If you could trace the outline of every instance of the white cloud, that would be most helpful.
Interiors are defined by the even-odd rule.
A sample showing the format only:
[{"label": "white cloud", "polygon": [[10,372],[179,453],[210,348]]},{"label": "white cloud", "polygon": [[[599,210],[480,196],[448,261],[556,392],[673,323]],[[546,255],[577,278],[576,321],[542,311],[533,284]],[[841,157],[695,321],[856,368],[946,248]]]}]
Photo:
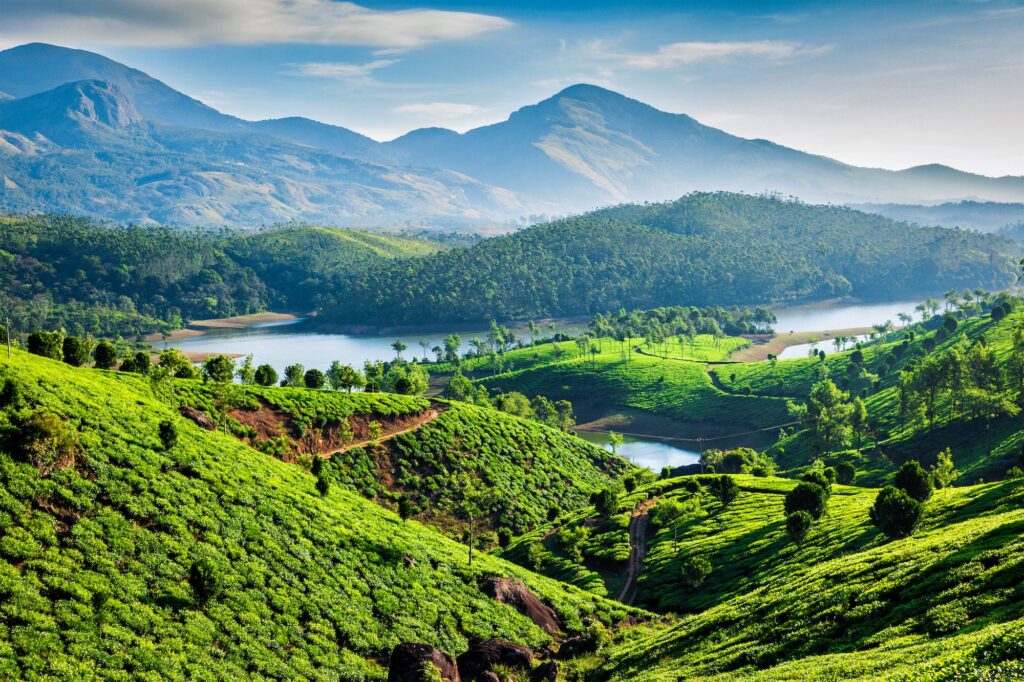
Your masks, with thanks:
[{"label": "white cloud", "polygon": [[338,62],[311,62],[294,64],[290,65],[289,73],[294,75],[350,81],[365,81],[372,80],[372,73],[377,70],[395,64],[398,60],[376,60],[361,64]]},{"label": "white cloud", "polygon": [[650,53],[638,53],[621,55],[622,64],[627,67],[642,70],[654,70],[678,68],[711,61],[722,61],[748,58],[775,62],[779,62],[816,55],[828,50],[830,46],[811,46],[800,43],[784,41],[749,41],[743,42],[721,41],[719,42],[679,42],[660,46],[657,51]]},{"label": "white cloud", "polygon": [[149,46],[181,46],[205,44],[225,44],[246,45],[279,43],[368,46],[392,50],[410,49],[433,43],[466,39],[512,26],[512,22],[500,17],[476,13],[423,9],[377,11],[348,2],[328,0],[65,0],[2,0],[3,19],[0,23],[0,40],[21,42],[34,40],[73,44],[95,44]]},{"label": "white cloud", "polygon": [[392,112],[399,114],[419,116],[436,121],[444,121],[459,120],[471,116],[475,116],[487,112],[485,108],[470,104],[441,102],[434,102],[430,103],[418,103],[406,104],[395,107]]}]

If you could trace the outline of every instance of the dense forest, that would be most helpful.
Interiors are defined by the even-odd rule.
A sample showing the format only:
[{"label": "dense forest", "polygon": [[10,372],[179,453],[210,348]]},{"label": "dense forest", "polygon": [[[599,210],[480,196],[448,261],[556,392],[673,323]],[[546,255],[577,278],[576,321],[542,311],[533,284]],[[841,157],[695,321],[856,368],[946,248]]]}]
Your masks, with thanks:
[{"label": "dense forest", "polygon": [[922,228],[836,206],[812,206],[789,200],[724,193],[696,193],[670,203],[619,206],[493,238],[472,247],[399,262],[378,262],[340,282],[334,304],[327,302],[323,314],[332,319],[381,324],[526,318],[674,305],[743,304],[852,295],[867,299],[902,296],[964,286],[1000,288],[1013,282],[1015,245],[1006,239],[941,228]]},{"label": "dense forest", "polygon": [[437,247],[420,238],[404,238],[347,230],[292,226],[255,232],[190,230],[150,227],[117,227],[66,216],[0,218],[0,304],[17,330],[64,327],[73,334],[132,336],[180,327],[192,320],[240,315],[271,309],[308,311],[329,276],[352,272],[384,258],[427,254]]}]

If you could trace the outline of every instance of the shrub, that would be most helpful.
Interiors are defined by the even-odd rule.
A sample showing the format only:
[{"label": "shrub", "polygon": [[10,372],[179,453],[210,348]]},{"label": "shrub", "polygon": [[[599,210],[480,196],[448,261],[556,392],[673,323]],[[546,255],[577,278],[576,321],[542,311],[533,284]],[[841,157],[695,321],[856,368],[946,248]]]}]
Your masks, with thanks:
[{"label": "shrub", "polygon": [[1024,478],[1024,469],[1018,466],[1014,466],[1006,471],[1005,478],[1008,480],[1014,480]]},{"label": "shrub", "polygon": [[932,482],[936,488],[946,488],[950,486],[960,474],[953,464],[951,451],[948,447],[938,454],[936,464],[932,467],[930,472]]},{"label": "shrub", "polygon": [[0,390],[0,407],[7,409],[15,409],[21,406],[23,399],[23,392],[20,383],[13,379],[5,379]]},{"label": "shrub", "polygon": [[254,377],[256,383],[262,386],[274,386],[278,381],[278,375],[275,369],[268,364],[263,364],[256,368]]},{"label": "shrub", "polygon": [[705,581],[712,571],[712,566],[706,557],[694,556],[692,557],[686,557],[681,563],[680,570],[683,584],[692,590],[695,590],[702,586]]},{"label": "shrub", "polygon": [[217,355],[207,358],[203,364],[203,373],[205,378],[211,382],[220,383],[229,383],[234,379],[235,371],[235,364],[234,360],[224,355]]},{"label": "shrub", "polygon": [[130,372],[147,375],[151,368],[151,363],[149,355],[142,351],[138,351],[131,357],[125,359],[120,366],[120,371],[125,372]]},{"label": "shrub", "polygon": [[784,507],[787,515],[802,511],[806,512],[816,519],[820,517],[824,512],[828,496],[824,489],[819,485],[805,481],[797,484],[786,496],[784,502]]},{"label": "shrub", "polygon": [[46,412],[33,414],[19,424],[20,449],[26,460],[35,466],[41,474],[45,475],[57,469],[66,468],[73,463],[79,451],[78,435],[76,430],[70,426],[66,420],[54,414]]},{"label": "shrub", "polygon": [[824,491],[826,501],[831,495],[831,482],[825,474],[820,470],[814,469],[810,469],[801,476],[801,480],[818,486]]},{"label": "shrub", "polygon": [[847,485],[852,485],[856,477],[856,470],[853,464],[846,462],[842,462],[836,466],[837,475],[837,479],[840,484]]},{"label": "shrub", "polygon": [[893,484],[896,488],[902,489],[911,497],[919,502],[924,502],[932,494],[932,481],[930,475],[923,469],[917,460],[909,460],[903,464],[894,477]]},{"label": "shrub", "polygon": [[99,342],[94,351],[95,367],[101,369],[109,369],[115,365],[117,361],[117,351],[115,345],[108,341],[104,340]]},{"label": "shrub", "polygon": [[88,337],[72,336],[68,336],[63,339],[62,346],[63,359],[65,363],[77,367],[85,365],[89,361],[92,350],[92,342]]},{"label": "shrub", "polygon": [[196,601],[199,605],[204,605],[217,598],[223,591],[224,585],[221,568],[212,560],[204,558],[194,562],[190,569],[188,579],[189,584],[192,589]]},{"label": "shrub", "polygon": [[787,515],[786,523],[787,531],[796,544],[798,548],[802,547],[813,522],[813,517],[807,511],[796,511]]},{"label": "shrub", "polygon": [[720,502],[723,507],[728,507],[731,502],[735,500],[739,492],[739,487],[730,475],[721,475],[712,480],[709,487],[712,495]]},{"label": "shrub", "polygon": [[313,368],[314,369],[307,370],[304,375],[304,383],[307,388],[314,389],[322,389],[326,384],[326,375],[321,370]]},{"label": "shrub", "polygon": [[509,546],[513,538],[513,532],[507,527],[500,527],[497,532],[499,547],[505,548]]},{"label": "shrub", "polygon": [[64,336],[62,332],[57,332],[35,331],[28,336],[27,348],[30,353],[59,361],[63,359],[63,340]]},{"label": "shrub", "polygon": [[172,421],[164,420],[159,424],[158,431],[160,440],[165,450],[170,450],[177,444],[178,438],[178,430],[176,425]]},{"label": "shrub", "polygon": [[887,486],[878,495],[870,512],[870,521],[886,535],[891,538],[900,538],[910,536],[920,521],[923,510],[923,505],[903,490],[892,486]]},{"label": "shrub", "polygon": [[614,490],[610,488],[605,488],[592,494],[590,500],[599,516],[606,518],[614,514],[618,511],[618,493]]}]

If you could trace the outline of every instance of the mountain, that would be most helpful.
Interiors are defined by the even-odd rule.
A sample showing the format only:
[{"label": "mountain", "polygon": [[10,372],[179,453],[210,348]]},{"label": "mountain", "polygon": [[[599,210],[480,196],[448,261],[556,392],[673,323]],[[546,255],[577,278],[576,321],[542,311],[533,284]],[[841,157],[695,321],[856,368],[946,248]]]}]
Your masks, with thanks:
[{"label": "mountain", "polygon": [[688,116],[664,112],[611,91],[593,85],[574,85],[546,100],[514,112],[507,121],[458,134],[418,130],[390,142],[415,163],[455,169],[482,180],[565,207],[578,208],[627,201],[661,200],[695,190],[723,190],[756,193],[767,191],[781,192],[816,202],[868,201],[865,197],[885,197],[884,202],[940,201],[952,198],[980,197],[1003,201],[1024,199],[1024,178],[987,178],[933,165],[896,172],[850,166],[828,158],[798,151],[766,141],[740,138],[702,124]]},{"label": "mountain", "polygon": [[885,216],[897,220],[925,225],[933,225],[971,229],[983,232],[999,232],[1024,224],[1024,203],[1010,203],[962,201],[931,206],[898,204],[865,204],[851,206],[856,209]]},{"label": "mountain", "polygon": [[922,295],[962,287],[1001,289],[1013,283],[1019,246],[1007,239],[944,228],[921,228],[846,208],[732,193],[693,193],[673,202],[623,205],[525,229],[473,245],[407,261],[375,263],[323,295],[322,315],[340,322],[386,325],[533,319],[675,305],[712,305],[768,303],[797,300],[822,300],[850,295],[875,300]]},{"label": "mountain", "polygon": [[252,122],[222,113],[140,71],[91,52],[35,43],[0,52],[0,92],[17,99],[0,99],[0,210],[73,212],[122,221],[244,225],[298,219],[353,226],[387,223],[457,226],[506,225],[531,214],[564,215],[618,202],[666,200],[693,191],[775,192],[814,202],[851,203],[936,203],[962,200],[1024,202],[1024,177],[989,178],[934,164],[900,171],[859,168],[769,142],[736,137],[682,114],[669,113],[592,84],[572,86],[541,102],[521,108],[503,122],[461,133],[439,128],[418,129],[384,144],[348,129],[296,116]]}]

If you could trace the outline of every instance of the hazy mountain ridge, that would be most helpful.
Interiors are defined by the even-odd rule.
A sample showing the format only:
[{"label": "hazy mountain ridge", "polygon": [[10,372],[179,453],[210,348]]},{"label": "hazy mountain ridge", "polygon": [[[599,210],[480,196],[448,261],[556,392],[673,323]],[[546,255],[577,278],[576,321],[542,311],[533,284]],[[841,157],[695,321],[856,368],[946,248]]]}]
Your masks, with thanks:
[{"label": "hazy mountain ridge", "polygon": [[860,168],[765,141],[744,139],[702,124],[688,115],[668,113],[595,85],[577,85],[511,114],[506,121],[461,133],[440,128],[418,129],[384,144],[346,128],[297,117],[252,122],[226,115],[137,70],[90,52],[32,43],[0,53],[0,91],[19,99],[0,99],[0,210],[73,212],[122,221],[216,224],[255,224],[297,219],[356,226],[390,223],[467,225],[513,221],[529,213],[564,214],[616,203],[665,200],[692,191],[772,192],[797,196],[809,202],[856,203],[935,203],[968,199],[1007,202],[1024,201],[1024,177],[989,178],[934,164],[898,171]]}]

